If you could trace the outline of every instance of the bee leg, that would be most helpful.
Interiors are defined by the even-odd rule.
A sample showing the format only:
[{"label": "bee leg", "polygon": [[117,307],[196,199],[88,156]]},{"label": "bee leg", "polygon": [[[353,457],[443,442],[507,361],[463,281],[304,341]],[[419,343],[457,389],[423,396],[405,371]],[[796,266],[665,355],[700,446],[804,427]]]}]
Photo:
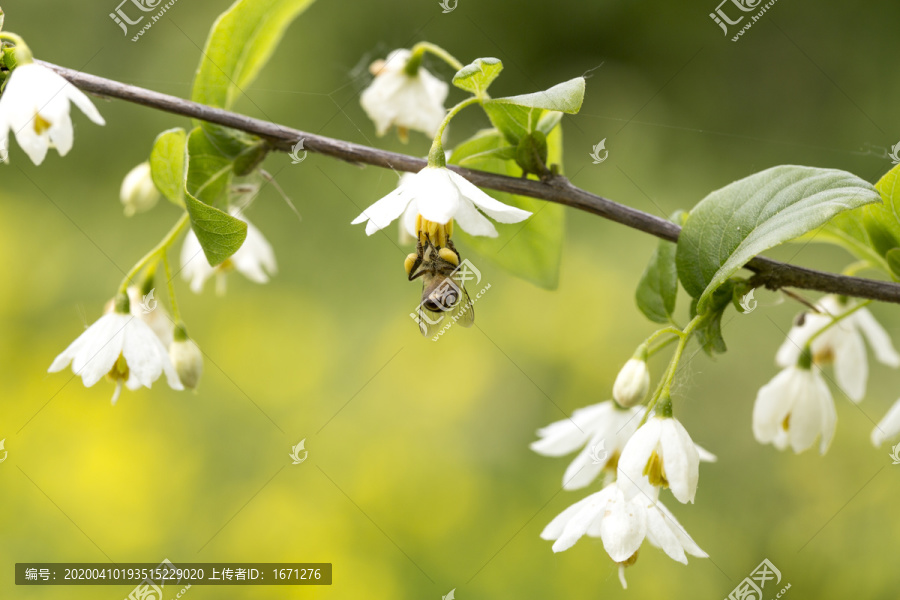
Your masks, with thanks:
[{"label": "bee leg", "polygon": [[459,263],[460,261],[461,263],[461,257],[459,253],[456,249],[455,246],[452,241],[448,237],[447,243],[447,247],[455,253]]}]

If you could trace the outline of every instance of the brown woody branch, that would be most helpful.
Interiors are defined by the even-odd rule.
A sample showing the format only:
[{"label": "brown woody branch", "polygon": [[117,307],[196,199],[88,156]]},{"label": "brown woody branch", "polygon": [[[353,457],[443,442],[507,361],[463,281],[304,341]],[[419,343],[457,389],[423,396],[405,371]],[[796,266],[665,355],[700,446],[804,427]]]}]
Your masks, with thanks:
[{"label": "brown woody branch", "polygon": [[[44,62],[44,66],[51,68],[83,91],[105,97],[114,98],[247,132],[267,140],[274,149],[287,152],[301,139],[306,150],[357,164],[365,164],[402,171],[417,171],[427,166],[424,159],[383,150],[306,132],[100,77]],[[451,166],[456,171],[480,187],[531,197],[576,208],[672,242],[677,240],[681,227],[664,219],[612,201],[574,186],[565,177],[557,177],[544,181],[520,178]],[[751,280],[754,285],[774,289],[792,287],[895,303],[900,303],[900,284],[822,272],[757,256],[744,266],[755,273]]]}]

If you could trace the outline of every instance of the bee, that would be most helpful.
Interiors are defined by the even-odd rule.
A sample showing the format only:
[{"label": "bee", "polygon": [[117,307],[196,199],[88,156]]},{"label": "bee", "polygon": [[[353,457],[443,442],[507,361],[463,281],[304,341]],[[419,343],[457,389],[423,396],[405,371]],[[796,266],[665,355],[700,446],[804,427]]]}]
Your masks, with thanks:
[{"label": "bee", "polygon": [[405,261],[405,268],[410,282],[422,277],[423,287],[421,302],[414,316],[423,335],[427,337],[432,335],[449,322],[458,323],[465,327],[470,327],[474,322],[474,307],[465,289],[464,279],[459,272],[461,259],[451,240],[446,237],[444,246],[435,245],[427,233],[419,236],[415,253],[408,255]]}]

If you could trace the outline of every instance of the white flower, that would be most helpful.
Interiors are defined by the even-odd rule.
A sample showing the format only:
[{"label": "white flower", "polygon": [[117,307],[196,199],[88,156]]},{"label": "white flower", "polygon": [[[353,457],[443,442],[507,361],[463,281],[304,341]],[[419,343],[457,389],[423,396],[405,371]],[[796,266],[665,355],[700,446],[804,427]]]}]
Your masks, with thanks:
[{"label": "white flower", "polygon": [[463,177],[444,167],[426,167],[365,210],[351,224],[359,224],[367,221],[366,234],[371,235],[387,226],[401,215],[411,204],[415,204],[415,211],[428,221],[445,224],[454,219],[464,231],[472,235],[497,237],[498,233],[493,225],[478,209],[500,223],[517,223],[529,217],[532,213],[502,203],[487,194]]},{"label": "white flower", "polygon": [[646,361],[638,358],[630,358],[618,374],[613,387],[613,398],[620,406],[629,407],[641,403],[646,398],[650,385],[650,374]]},{"label": "white flower", "polygon": [[9,130],[13,131],[19,144],[37,166],[41,164],[51,146],[56,148],[61,156],[65,156],[72,148],[74,135],[70,114],[70,101],[80,108],[88,118],[99,125],[104,125],[105,121],[85,94],[51,69],[31,62],[15,68],[7,81],[5,90],[0,98],[0,148],[8,149]]},{"label": "white flower", "polygon": [[[400,245],[408,245],[416,242],[418,235],[416,228],[418,213],[417,202],[411,201],[406,208],[398,221],[399,235],[398,240]],[[416,175],[415,173],[405,172],[400,177],[397,187],[409,185]],[[445,153],[445,160],[449,160],[453,151],[448,149]]]},{"label": "white flower", "polygon": [[409,75],[404,71],[411,55],[410,50],[401,49],[391,52],[385,61],[376,61],[371,67],[376,76],[368,88],[362,93],[360,100],[362,107],[375,124],[377,135],[382,136],[393,126],[397,126],[402,139],[408,129],[420,131],[433,137],[436,133],[446,114],[444,103],[449,90],[448,84],[436,78],[421,66],[415,76]]},{"label": "white flower", "polygon": [[635,432],[626,444],[619,459],[617,480],[628,498],[634,497],[638,493],[641,481],[646,476],[651,484],[662,487],[669,487],[676,499],[683,503],[694,501],[699,475],[700,454],[689,434],[677,419],[658,415],[651,418]]},{"label": "white flower", "polygon": [[195,389],[203,372],[203,356],[199,348],[195,342],[182,333],[179,337],[184,338],[173,341],[169,347],[169,355],[180,380],[184,387],[190,389]]},{"label": "white flower", "polygon": [[805,368],[795,365],[783,370],[759,390],[753,409],[753,433],[759,443],[772,443],[780,450],[790,445],[797,454],[812,446],[817,437],[821,436],[820,451],[823,455],[829,446],[834,434],[836,423],[836,412],[831,394],[821,375],[813,368]]},{"label": "white flower", "polygon": [[876,447],[880,447],[885,441],[900,435],[900,400],[897,400],[882,419],[873,430],[871,436],[871,441]]},{"label": "white flower", "polygon": [[554,552],[564,551],[571,547],[584,535],[601,538],[604,548],[614,562],[618,563],[620,577],[623,587],[627,587],[624,578],[624,567],[634,563],[638,551],[645,538],[676,561],[687,564],[686,553],[699,557],[708,557],[684,530],[671,513],[657,499],[658,489],[652,487],[649,494],[641,494],[629,499],[615,483],[611,483],[602,490],[587,497],[566,509],[551,521],[541,533],[543,539],[555,541],[552,547]]},{"label": "white flower", "polygon": [[[568,467],[563,477],[563,488],[567,490],[580,489],[590,484],[606,468],[615,469],[622,448],[637,428],[643,412],[642,408],[623,409],[610,400],[576,410],[569,419],[560,420],[538,430],[539,439],[529,446],[533,451],[546,456],[562,456],[584,447]],[[603,446],[598,452],[598,444]]]},{"label": "white flower", "polygon": [[[833,362],[836,382],[851,400],[858,402],[865,396],[868,364],[863,337],[868,341],[878,361],[893,368],[900,366],[900,356],[894,348],[887,333],[866,308],[860,308],[818,335],[811,344],[814,362],[819,365]],[[795,365],[803,348],[814,335],[832,322],[833,318],[854,307],[854,303],[842,304],[836,296],[830,295],[821,299],[816,307],[822,312],[806,314],[802,325],[792,327],[785,341],[776,353],[776,364],[783,368]]]},{"label": "white flower", "polygon": [[71,363],[73,372],[81,376],[86,387],[91,387],[105,375],[117,383],[111,403],[116,404],[123,383],[132,391],[143,386],[149,388],[164,371],[170,388],[181,391],[183,387],[171,362],[165,347],[155,333],[144,321],[129,314],[114,312],[104,315],[89,327],[53,361],[48,371],[57,372],[65,368]]},{"label": "white flower", "polygon": [[255,283],[263,284],[269,282],[269,276],[276,274],[277,266],[273,249],[259,230],[245,218],[239,215],[239,210],[233,209],[229,211],[234,216],[246,222],[248,227],[246,239],[240,249],[222,263],[214,267],[210,265],[206,259],[199,241],[192,230],[188,232],[182,248],[181,261],[184,279],[190,281],[191,290],[200,294],[206,281],[213,275],[217,275],[217,291],[223,294],[225,281],[224,275],[233,268]]},{"label": "white flower", "polygon": [[148,211],[154,207],[160,198],[160,193],[153,182],[150,163],[145,161],[132,169],[123,180],[120,191],[120,199],[124,207],[125,216],[132,216],[137,213]]},{"label": "white flower", "polygon": [[[146,300],[138,286],[128,286],[127,291],[129,299],[130,314],[144,321],[160,339],[164,346],[168,347],[173,340],[174,322],[164,307],[160,305],[156,299]],[[104,309],[104,314],[114,312],[115,298],[108,301]],[[147,296],[152,296],[154,289]]]}]

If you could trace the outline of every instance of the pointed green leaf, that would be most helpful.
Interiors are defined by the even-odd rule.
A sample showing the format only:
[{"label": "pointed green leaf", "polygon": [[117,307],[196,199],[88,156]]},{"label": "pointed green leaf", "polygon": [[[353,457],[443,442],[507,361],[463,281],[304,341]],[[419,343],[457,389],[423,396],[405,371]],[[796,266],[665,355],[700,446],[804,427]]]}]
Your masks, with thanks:
[{"label": "pointed green leaf", "polygon": [[664,240],[660,240],[641,278],[636,291],[636,302],[638,307],[645,316],[652,321],[659,323],[667,323],[671,322],[676,302],[678,287],[678,280],[675,262],[676,248],[675,244]]},{"label": "pointed green leaf", "polygon": [[154,143],[150,156],[151,175],[154,183],[165,198],[179,206],[183,206],[185,172],[185,151],[187,134],[182,128],[175,128],[160,133]]},{"label": "pointed green leaf", "polygon": [[213,205],[217,203],[225,190],[231,178],[233,162],[215,147],[201,128],[196,128],[188,135],[187,146],[188,154],[186,184],[188,192],[197,199],[207,204]]},{"label": "pointed green leaf", "polygon": [[237,0],[232,6],[219,16],[211,28],[195,80],[191,99],[196,102],[221,108],[230,108],[238,97],[255,78],[266,63],[292,21],[311,4],[313,0]]},{"label": "pointed green leaf", "polygon": [[[728,280],[711,294],[706,317],[695,331],[698,342],[704,351],[711,356],[717,353],[726,353],[727,347],[721,329],[721,321],[725,311],[730,304],[734,294],[734,285],[732,281]],[[696,316],[697,300],[693,299],[691,309],[691,317]]]},{"label": "pointed green leaf", "polygon": [[[495,224],[499,233],[499,238],[470,236],[457,227],[454,234],[463,242],[464,246],[515,275],[546,289],[555,289],[558,284],[564,229],[564,206],[540,201],[532,198],[488,190],[484,190],[503,203],[533,212],[532,216],[523,222],[514,224]],[[502,134],[495,129],[481,131],[454,149],[449,162],[475,169],[515,176],[521,176],[521,170],[513,160],[509,160],[493,155],[491,151],[509,148]],[[561,164],[562,140],[561,127],[556,127],[547,138],[549,161]]]},{"label": "pointed green leaf", "polygon": [[546,90],[533,93],[509,97],[497,98],[489,102],[496,104],[510,104],[525,107],[559,111],[571,114],[577,113],[582,106],[585,90],[585,80],[582,76],[556,85]]},{"label": "pointed green leaf", "polygon": [[873,186],[853,174],[838,170],[796,166],[778,166],[744,178],[709,194],[690,213],[679,238],[676,259],[679,277],[687,292],[699,300],[698,309],[702,315],[708,309],[708,297],[733,274],[757,254],[820,227],[840,212],[879,201],[880,196]]},{"label": "pointed green leaf", "polygon": [[479,58],[468,65],[459,70],[453,78],[452,82],[456,87],[470,92],[478,96],[482,95],[501,72],[503,68],[502,62],[496,58]]},{"label": "pointed green leaf", "polygon": [[210,265],[215,266],[222,263],[236,252],[241,246],[246,238],[247,232],[247,223],[217,208],[207,205],[186,191],[185,198],[185,205],[191,221],[191,226],[199,241],[206,257]]},{"label": "pointed green leaf", "polygon": [[506,140],[516,147],[524,137],[536,130],[544,109],[524,107],[512,104],[496,103],[492,101],[486,101],[482,106],[489,119],[496,129],[501,131]]}]

